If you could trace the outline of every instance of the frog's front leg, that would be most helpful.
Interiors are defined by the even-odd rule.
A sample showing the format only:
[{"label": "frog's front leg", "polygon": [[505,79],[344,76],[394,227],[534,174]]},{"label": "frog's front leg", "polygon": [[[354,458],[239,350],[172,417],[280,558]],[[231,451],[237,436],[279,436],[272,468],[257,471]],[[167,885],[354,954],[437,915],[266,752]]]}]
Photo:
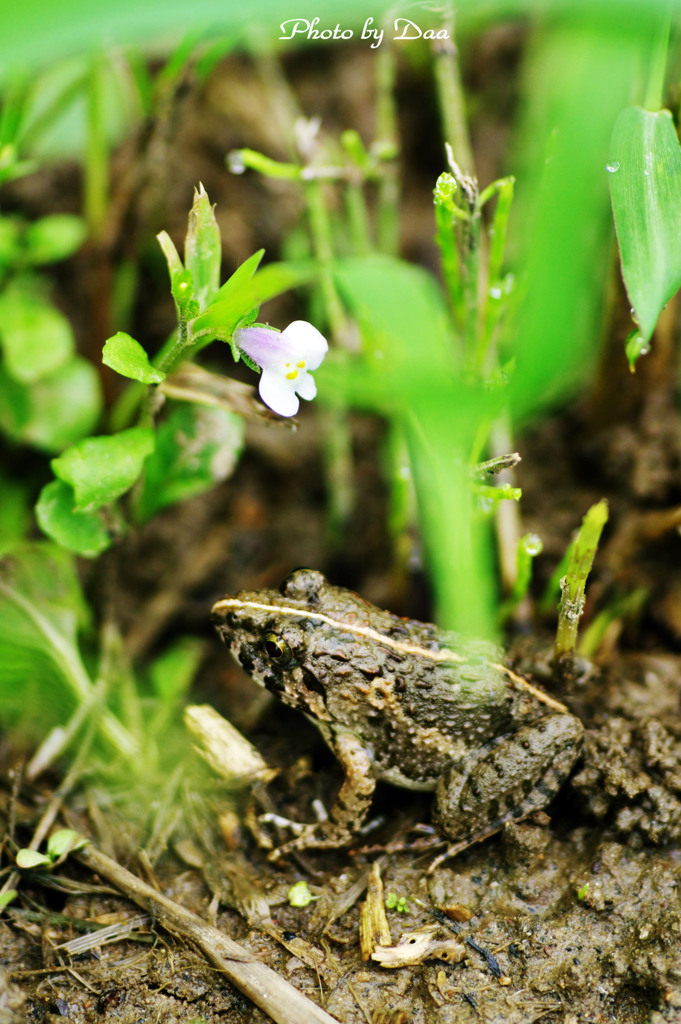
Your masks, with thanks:
[{"label": "frog's front leg", "polygon": [[343,766],[345,778],[334,804],[329,813],[329,820],[307,827],[301,835],[283,845],[269,857],[274,858],[292,849],[335,848],[349,844],[368,813],[376,783],[372,760],[360,740],[351,733],[339,732],[332,736],[326,736],[327,741]]},{"label": "frog's front leg", "polygon": [[433,815],[437,828],[448,837],[460,841],[448,850],[446,856],[450,856],[469,845],[497,832],[510,820],[519,820],[546,806],[559,790],[580,753],[583,737],[583,725],[577,718],[568,714],[550,714],[512,734],[500,738],[483,748],[473,762],[463,763],[449,770],[438,783]]}]

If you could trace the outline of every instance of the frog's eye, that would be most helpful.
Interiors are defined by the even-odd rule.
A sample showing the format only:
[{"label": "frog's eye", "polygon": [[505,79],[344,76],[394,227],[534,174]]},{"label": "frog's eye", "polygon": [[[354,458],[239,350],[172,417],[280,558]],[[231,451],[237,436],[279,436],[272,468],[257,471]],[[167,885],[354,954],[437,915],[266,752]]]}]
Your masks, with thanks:
[{"label": "frog's eye", "polygon": [[265,651],[275,664],[284,666],[289,664],[292,660],[293,656],[290,646],[283,637],[273,632],[265,633],[264,642]]}]

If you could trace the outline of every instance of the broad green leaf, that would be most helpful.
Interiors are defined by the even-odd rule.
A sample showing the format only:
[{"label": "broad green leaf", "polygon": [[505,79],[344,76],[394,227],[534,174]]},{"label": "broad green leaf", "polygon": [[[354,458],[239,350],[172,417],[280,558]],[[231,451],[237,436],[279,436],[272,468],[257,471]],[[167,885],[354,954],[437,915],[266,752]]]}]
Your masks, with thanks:
[{"label": "broad green leaf", "polygon": [[81,511],[91,511],[114,501],[131,487],[140,475],[145,460],[154,449],[154,434],[151,428],[135,427],[110,436],[93,437],[82,440],[50,463],[57,477],[72,488],[75,494],[76,508]]},{"label": "broad green leaf", "polygon": [[142,489],[136,497],[136,514],[144,522],[162,508],[205,491],[230,476],[243,447],[244,422],[240,416],[223,409],[191,403],[183,403],[177,405],[157,429],[156,448],[146,463]]},{"label": "broad green leaf", "polygon": [[[616,121],[612,136],[608,166],[611,197],[625,285],[644,343],[650,339],[661,310],[681,285],[681,151],[671,114],[666,109],[655,113],[632,106],[622,111]],[[631,364],[637,356],[632,350]]]},{"label": "broad green leaf", "polygon": [[50,857],[37,851],[26,848],[17,851],[16,862],[18,868],[27,870],[39,867],[50,867],[52,862]]},{"label": "broad green leaf", "polygon": [[[45,729],[66,720],[76,705],[94,703],[96,693],[82,660],[77,643],[77,630],[88,622],[88,613],[71,554],[49,543],[36,543],[19,548],[0,561],[0,716],[4,722],[20,724],[33,735],[44,734]],[[123,754],[133,756],[137,747],[131,736],[109,712],[103,710],[100,721],[103,732]]]},{"label": "broad green leaf", "polygon": [[221,287],[214,298],[213,303],[217,303],[225,301],[237,295],[251,280],[256,272],[265,253],[265,249],[260,249],[253,254],[241,264]]},{"label": "broad green leaf", "polygon": [[199,189],[195,189],[193,203],[189,217],[184,256],[187,269],[191,272],[194,284],[196,298],[202,310],[216,295],[219,285],[222,252],[220,233],[215,217],[214,211],[204,187],[200,184]]},{"label": "broad green leaf", "polygon": [[241,320],[257,306],[279,294],[299,285],[311,281],[318,273],[318,267],[310,261],[302,263],[279,263],[271,264],[247,280],[240,278],[239,285],[225,291],[232,280],[228,281],[205,311],[195,318],[190,324],[191,336],[195,339],[205,335],[222,340],[228,341]]},{"label": "broad green leaf", "polygon": [[15,900],[18,894],[17,890],[13,889],[9,889],[4,891],[5,892],[0,893],[0,911],[4,910],[7,906]]},{"label": "broad green leaf", "polygon": [[339,261],[334,268],[334,276],[341,294],[359,322],[362,335],[365,359],[342,362],[340,357],[328,358],[315,375],[322,397],[340,390],[348,400],[363,405],[408,407],[414,394],[434,394],[450,387],[456,366],[447,310],[442,294],[433,278],[422,269],[390,257],[373,256],[362,259]]},{"label": "broad green leaf", "polygon": [[[389,257],[371,257],[337,263],[333,271],[342,296],[356,315],[362,331],[365,356],[341,367],[326,360],[316,373],[321,398],[333,402],[344,396],[346,401],[386,409],[396,428],[403,431],[429,561],[433,576],[438,614],[446,625],[474,635],[490,635],[493,579],[485,531],[475,513],[466,467],[477,434],[492,415],[501,398],[467,381],[458,369],[445,300],[432,277],[419,268]],[[460,579],[468,581],[464,592],[461,588]]]},{"label": "broad green leaf", "polygon": [[44,296],[40,288],[22,282],[9,285],[0,295],[0,346],[4,351],[6,371],[20,382],[29,383],[48,376],[73,356],[75,346],[70,322]]},{"label": "broad green leaf", "polygon": [[[628,26],[615,13],[626,9],[620,4],[610,5],[607,28],[603,10],[595,3],[563,5],[564,18],[548,19],[529,51],[520,127],[513,149],[518,153],[516,198],[510,225],[510,247],[520,283],[504,333],[502,353],[516,360],[510,387],[513,419],[517,424],[585,388],[598,358],[598,341],[603,335],[603,316],[607,306],[608,261],[612,246],[612,212],[608,189],[611,176],[606,170],[613,125],[632,93],[632,67],[645,67],[649,58],[650,36],[633,8],[627,7]],[[639,4],[640,15],[646,10],[654,21],[655,3]]]},{"label": "broad green leaf", "polygon": [[57,453],[91,432],[96,425],[100,414],[102,402],[100,383],[95,369],[86,359],[75,357],[50,375],[30,384],[21,383],[8,375],[4,366],[0,364],[0,427],[13,439],[52,453]]},{"label": "broad green leaf", "polygon": [[64,259],[76,252],[84,242],[87,232],[85,221],[79,216],[68,214],[54,214],[39,219],[28,226],[24,234],[24,243],[27,251],[26,258],[29,263],[35,265],[51,263]]},{"label": "broad green leaf", "polygon": [[158,699],[154,704],[154,709],[146,722],[149,736],[166,735],[168,725],[179,706],[186,698],[187,692],[195,676],[204,654],[204,643],[194,637],[182,637],[163,651],[150,667],[150,679],[154,693]]},{"label": "broad green leaf", "polygon": [[47,845],[48,856],[53,860],[57,859],[68,853],[81,849],[87,845],[89,841],[88,839],[76,831],[71,829],[59,829],[50,835]]},{"label": "broad green leaf", "polygon": [[193,680],[203,655],[203,642],[194,637],[182,637],[164,650],[150,666],[150,677],[154,692],[163,702],[174,702],[186,693]]},{"label": "broad green leaf", "polygon": [[54,480],[42,488],[35,510],[37,521],[44,533],[66,549],[86,557],[94,558],[111,545],[111,538],[98,511],[82,511],[76,507],[73,489],[61,480]]},{"label": "broad green leaf", "polygon": [[[124,137],[139,114],[139,108],[131,86],[128,68],[103,47],[98,52],[96,71],[97,85],[95,96],[91,90],[93,79],[93,61],[91,55],[70,47],[65,59],[55,60],[53,51],[48,65],[42,70],[31,65],[30,91],[22,115],[19,140],[22,153],[25,148],[44,165],[69,160],[85,161],[90,128],[89,117],[97,116],[99,145],[109,153]],[[2,67],[7,68],[9,62],[3,62]]]},{"label": "broad green leaf", "polygon": [[165,374],[152,366],[144,349],[134,338],[123,332],[119,332],[107,340],[104,346],[102,358],[103,363],[122,375],[145,384],[159,383],[165,379]]}]

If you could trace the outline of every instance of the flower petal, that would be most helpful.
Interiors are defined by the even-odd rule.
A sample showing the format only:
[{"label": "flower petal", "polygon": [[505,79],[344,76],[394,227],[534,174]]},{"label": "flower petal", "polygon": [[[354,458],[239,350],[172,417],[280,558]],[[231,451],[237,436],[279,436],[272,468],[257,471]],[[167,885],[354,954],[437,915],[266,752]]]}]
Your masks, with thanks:
[{"label": "flower petal", "polygon": [[313,370],[319,367],[328,350],[328,343],[322,334],[309,322],[300,320],[292,322],[282,333],[280,337],[285,337],[290,341],[294,342],[299,351],[301,357],[307,362],[307,368]]},{"label": "flower petal", "polygon": [[288,381],[281,373],[265,368],[261,376],[259,386],[259,393],[263,402],[280,415],[286,417],[295,415],[299,407],[299,401],[293,389],[292,382]]},{"label": "flower petal", "polygon": [[306,400],[310,400],[314,399],[317,393],[317,388],[313,377],[308,373],[303,373],[294,384],[295,390],[300,397]]},{"label": "flower petal", "polygon": [[294,361],[300,358],[300,347],[293,338],[285,337],[285,333],[262,327],[252,327],[250,328],[241,328],[235,331],[233,336],[236,346],[262,368],[282,365],[287,361]]}]

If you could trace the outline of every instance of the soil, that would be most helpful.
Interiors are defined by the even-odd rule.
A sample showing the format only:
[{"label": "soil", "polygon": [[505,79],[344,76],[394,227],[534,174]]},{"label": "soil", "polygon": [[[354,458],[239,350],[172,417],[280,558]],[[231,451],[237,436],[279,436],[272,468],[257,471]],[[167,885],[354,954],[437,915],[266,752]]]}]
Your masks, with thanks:
[{"label": "soil", "polygon": [[[428,924],[462,945],[464,959],[435,959],[389,970],[359,956],[359,900],[342,901],[385,844],[414,841],[409,827],[429,820],[426,796],[379,786],[369,832],[355,850],[312,853],[271,863],[244,823],[264,806],[294,820],[309,820],[311,799],[331,805],[340,772],[315,730],[291,711],[271,706],[224,654],[208,625],[209,604],[224,592],[275,585],[295,566],[310,565],[395,612],[428,620],[431,608],[416,537],[405,538],[409,557],[397,558],[386,525],[388,496],[380,468],[385,426],[370,415],[351,417],[350,511],[342,525],[330,530],[327,514],[322,412],[306,408],[297,429],[250,423],[246,455],[226,486],[166,511],[82,576],[93,601],[115,615],[130,654],[141,664],[176,634],[204,636],[208,653],[195,693],[197,703],[209,698],[281,772],[268,789],[237,795],[198,774],[193,804],[193,761],[149,806],[149,794],[123,797],[92,779],[67,799],[68,821],[118,860],[234,939],[344,1024],[506,1022],[510,1024],[673,1024],[681,1021],[681,717],[681,618],[678,599],[680,423],[676,407],[677,311],[672,302],[643,372],[620,388],[621,339],[606,346],[592,391],[519,440],[523,527],[543,536],[534,587],[539,595],[586,509],[605,494],[612,514],[589,593],[585,622],[637,590],[646,595],[608,624],[595,660],[558,684],[547,669],[552,623],[537,616],[509,639],[516,666],[565,701],[586,725],[585,757],[546,814],[513,826],[428,874],[424,854],[390,852],[381,859],[383,885],[406,902],[387,913],[392,941]],[[77,325],[84,352],[100,351],[109,310],[93,297],[118,258],[142,253],[154,231],[167,228],[180,243],[193,184],[201,179],[217,206],[227,268],[264,246],[273,257],[302,214],[293,188],[248,176],[226,177],[224,153],[246,145],[285,160],[287,147],[258,66],[243,56],[224,61],[204,85],[188,79],[159,120],[115,153],[113,210],[105,251],[76,258],[55,272],[60,302]],[[57,947],[76,936],[79,921],[107,924],[139,914],[137,908],[72,858],[51,877],[24,876],[20,899],[0,921],[0,1024],[56,1021],[259,1022],[269,1020],[190,945],[146,918],[130,937],[70,957]],[[398,85],[405,146],[403,252],[435,268],[430,191],[439,168],[434,100],[426,69],[404,63]],[[321,115],[330,134],[351,124],[368,137],[373,55],[347,48],[311,50],[287,63],[285,71],[304,112]],[[474,140],[484,183],[499,173],[513,100],[499,101],[499,83],[514,71],[524,38],[515,26],[488,33],[467,53],[466,78],[478,101]],[[55,169],[11,185],[6,202],[33,215],[79,206],[72,176]],[[26,839],[59,778],[15,792],[17,753],[7,741],[1,815]],[[172,310],[148,263],[142,273],[133,334],[159,344],[172,326]],[[303,908],[289,905],[287,890],[304,878],[315,900]],[[273,321],[302,313],[288,297],[270,314]],[[485,60],[484,90],[476,69]],[[107,374],[109,397],[119,385]]]}]

